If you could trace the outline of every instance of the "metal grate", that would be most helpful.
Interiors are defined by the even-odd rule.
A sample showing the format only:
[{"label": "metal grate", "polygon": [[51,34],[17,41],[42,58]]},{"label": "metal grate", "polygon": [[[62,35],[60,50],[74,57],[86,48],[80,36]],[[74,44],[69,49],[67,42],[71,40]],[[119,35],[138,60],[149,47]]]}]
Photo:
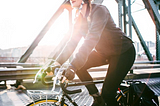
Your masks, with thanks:
[{"label": "metal grate", "polygon": [[[82,89],[82,92],[81,93],[69,95],[71,98],[74,98],[74,101],[80,106],[90,106],[92,104],[93,100],[92,96],[89,95],[88,90],[84,87],[86,86],[77,86],[79,87],[75,86],[77,87],[68,87],[67,89],[71,90],[78,89]],[[97,88],[100,90],[101,90],[102,84],[96,84]],[[68,106],[74,106],[68,101],[65,102],[68,104],[70,105]]]},{"label": "metal grate", "polygon": [[[93,99],[89,94],[86,88],[84,87],[86,86],[81,86],[77,87],[69,87],[68,89],[72,90],[76,89],[81,88],[83,92],[82,92],[78,94],[70,95],[72,98],[75,98],[75,102],[80,106],[85,106],[83,105],[90,106],[92,104],[93,100]],[[141,81],[147,84],[155,94],[155,95],[160,96],[160,78],[146,78],[144,79],[135,79],[132,81]],[[97,88],[100,90],[101,90],[102,84],[96,84]],[[68,103],[70,102],[68,101],[65,102],[69,104],[69,106],[73,106],[73,105]]]},{"label": "metal grate", "polygon": [[[92,104],[93,100],[93,98],[89,95],[88,90],[84,87],[86,86],[76,86],[74,87],[68,87],[67,89],[69,90],[82,89],[82,92],[80,93],[68,95],[79,105],[77,106],[90,106]],[[156,95],[160,96],[160,78],[146,78],[144,79],[133,79],[133,81],[141,81],[145,83],[154,91]],[[96,84],[96,85],[100,92],[102,85],[103,84]],[[69,101],[68,99],[65,99],[65,101],[69,106],[73,106]],[[33,95],[34,99],[36,100],[41,99],[35,95]],[[47,99],[48,98],[56,98],[52,95],[48,95]],[[45,94],[44,96],[40,97],[42,98],[46,98]]]}]

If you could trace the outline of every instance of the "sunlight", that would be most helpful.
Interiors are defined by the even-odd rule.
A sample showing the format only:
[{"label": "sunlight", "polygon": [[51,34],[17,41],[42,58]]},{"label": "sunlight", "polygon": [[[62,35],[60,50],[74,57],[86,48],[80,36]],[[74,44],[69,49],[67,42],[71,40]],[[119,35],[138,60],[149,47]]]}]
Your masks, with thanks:
[{"label": "sunlight", "polygon": [[47,33],[46,34],[40,43],[40,45],[54,45],[56,46],[62,39],[69,29],[69,24],[68,20],[69,20],[68,12],[69,11],[65,10],[64,11],[60,16],[54,23]]},{"label": "sunlight", "polygon": [[[0,30],[1,28],[0,35],[0,49],[5,49],[21,47],[27,47],[31,45],[31,44],[38,35],[55,12],[62,3],[65,0],[59,0],[55,2],[54,0],[22,0],[0,0],[0,11],[1,15],[0,20]],[[56,21],[47,33],[42,40],[39,45],[57,45],[67,31],[68,29],[68,11],[66,10]],[[155,27],[150,18],[145,10],[139,12],[133,12],[136,10],[137,11],[138,8],[143,9],[144,7],[145,6],[140,6],[135,3],[132,6],[133,13],[132,14],[142,34],[146,40],[150,40],[155,41]],[[116,24],[118,25],[118,9],[117,4],[115,1],[111,0],[104,0],[102,5],[106,5],[110,11],[111,14]],[[134,33],[133,40],[137,41],[137,37]],[[138,3],[142,3],[142,1],[135,1]]]},{"label": "sunlight", "polygon": [[[25,1],[19,0],[1,0],[0,3],[0,11],[1,15],[0,20],[0,30],[1,28],[0,35],[0,49],[6,49],[18,47],[28,47],[34,40],[55,12],[63,2],[65,0],[60,0],[56,1],[50,0],[44,1],[46,0],[23,0]],[[54,36],[53,35],[57,35],[59,36],[61,35],[57,33],[59,32],[53,32],[56,34],[52,34],[52,36],[52,38],[48,38],[49,40],[48,42],[46,39],[47,44],[49,42],[51,42],[50,39],[55,39],[53,38]],[[56,23],[61,23],[63,19],[61,19],[63,18],[59,19],[59,22],[55,22],[55,23],[54,27],[59,28],[60,24],[56,24]],[[53,42],[57,42],[59,41],[55,40]],[[61,24],[63,27],[66,26]],[[57,29],[54,31],[58,31]],[[63,32],[62,29],[61,32]],[[49,35],[44,35],[47,36]]]}]

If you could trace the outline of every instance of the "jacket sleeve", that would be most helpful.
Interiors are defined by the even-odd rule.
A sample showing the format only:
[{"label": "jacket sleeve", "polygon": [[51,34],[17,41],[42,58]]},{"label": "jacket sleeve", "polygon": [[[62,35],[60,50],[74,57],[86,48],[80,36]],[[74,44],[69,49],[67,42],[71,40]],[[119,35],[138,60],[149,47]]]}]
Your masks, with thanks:
[{"label": "jacket sleeve", "polygon": [[79,49],[79,50],[71,62],[72,65],[78,70],[85,64],[87,60],[89,55],[93,49],[94,49],[98,42],[105,27],[107,23],[108,17],[107,18],[108,12],[108,11],[105,6],[104,8],[103,6],[98,8],[96,9],[98,10],[93,11],[95,12],[91,14],[91,20],[89,29],[87,34],[84,40],[84,42]]},{"label": "jacket sleeve", "polygon": [[66,44],[64,48],[63,46],[63,49],[60,54],[59,54],[55,60],[60,64],[62,65],[64,63],[68,60],[73,53],[77,46],[79,42],[82,37],[81,32],[80,34],[81,28],[80,29],[81,25],[79,22],[80,22],[80,17],[78,21],[77,22],[77,23],[74,24],[73,29],[71,34],[71,38],[69,40]]}]

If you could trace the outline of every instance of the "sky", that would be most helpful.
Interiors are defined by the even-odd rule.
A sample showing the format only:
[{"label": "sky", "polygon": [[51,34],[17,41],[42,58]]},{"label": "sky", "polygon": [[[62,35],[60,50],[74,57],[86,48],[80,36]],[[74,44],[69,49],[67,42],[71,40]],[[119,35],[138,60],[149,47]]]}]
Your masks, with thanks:
[{"label": "sky", "polygon": [[[6,49],[10,48],[19,47],[29,46],[34,40],[38,35],[43,28],[63,1],[64,0],[57,0],[54,2],[55,0],[0,0],[0,49]],[[144,8],[144,6],[142,2],[142,0],[131,0],[132,6],[132,15],[135,20],[140,31],[145,41],[151,41],[155,42],[155,27],[148,13]],[[50,29],[42,40],[39,45],[56,45],[62,38],[67,31],[68,27],[67,18],[67,11],[64,11],[64,12],[60,17],[54,24]],[[105,5],[109,9],[112,16],[114,20],[118,27],[118,7],[117,3],[113,0],[104,0],[103,5]],[[137,35],[135,34],[134,29],[132,29],[133,33],[133,41],[138,41]]]}]

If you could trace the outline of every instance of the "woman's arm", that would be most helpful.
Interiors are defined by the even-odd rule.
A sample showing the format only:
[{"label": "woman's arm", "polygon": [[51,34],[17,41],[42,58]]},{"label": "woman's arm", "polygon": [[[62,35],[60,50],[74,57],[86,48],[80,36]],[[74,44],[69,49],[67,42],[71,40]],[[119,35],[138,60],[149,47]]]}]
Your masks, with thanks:
[{"label": "woman's arm", "polygon": [[81,47],[80,46],[78,53],[74,56],[76,57],[72,60],[71,64],[77,69],[80,69],[85,63],[87,61],[88,57],[91,52],[95,47],[99,41],[99,40],[104,29],[107,23],[108,19],[107,15],[108,15],[109,12],[108,11],[106,8],[107,7],[102,6],[102,7],[95,9],[97,10],[92,10],[95,12],[91,14],[91,24],[89,28],[88,32],[85,38],[84,42]]},{"label": "woman's arm", "polygon": [[66,62],[73,53],[77,46],[79,42],[82,37],[82,36],[80,32],[81,32],[81,27],[80,29],[81,25],[81,22],[80,24],[81,20],[81,18],[80,16],[75,24],[74,24],[71,37],[68,42],[67,42],[65,46],[59,55],[57,56],[56,61],[62,65],[65,61]]}]

